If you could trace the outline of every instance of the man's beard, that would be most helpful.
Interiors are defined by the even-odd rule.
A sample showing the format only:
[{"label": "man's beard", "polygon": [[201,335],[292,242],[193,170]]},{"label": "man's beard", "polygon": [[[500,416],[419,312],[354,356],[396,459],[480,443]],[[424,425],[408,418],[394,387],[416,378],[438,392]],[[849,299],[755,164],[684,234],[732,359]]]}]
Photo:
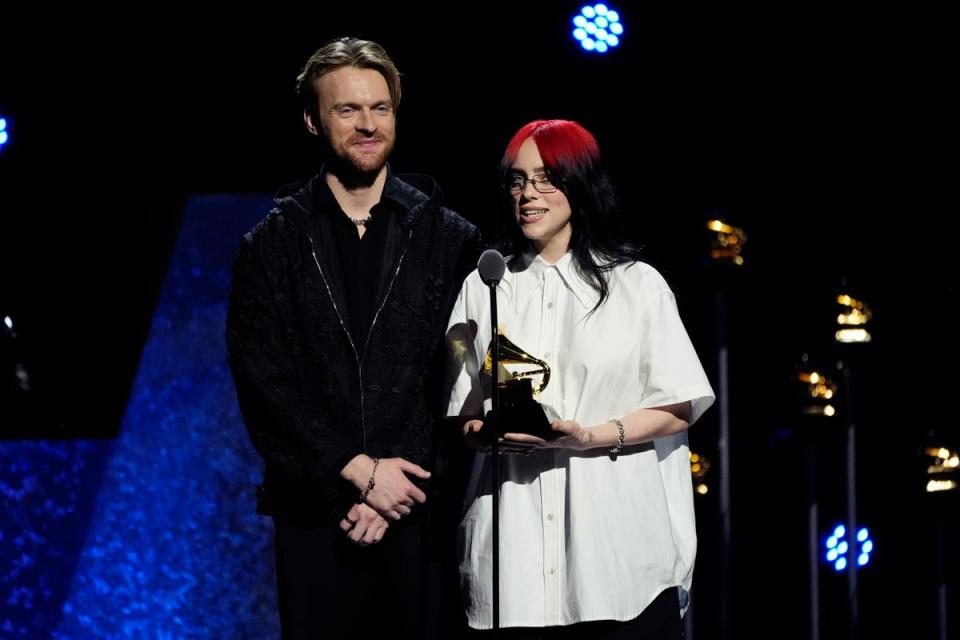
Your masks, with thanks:
[{"label": "man's beard", "polygon": [[[353,154],[337,149],[331,149],[328,170],[335,175],[344,186],[348,189],[366,188],[372,185],[385,165],[393,147],[393,141],[382,138],[378,138],[383,144],[383,149],[374,162],[370,157],[364,158],[368,161],[362,163],[362,159]],[[332,147],[328,140],[328,147]]]}]

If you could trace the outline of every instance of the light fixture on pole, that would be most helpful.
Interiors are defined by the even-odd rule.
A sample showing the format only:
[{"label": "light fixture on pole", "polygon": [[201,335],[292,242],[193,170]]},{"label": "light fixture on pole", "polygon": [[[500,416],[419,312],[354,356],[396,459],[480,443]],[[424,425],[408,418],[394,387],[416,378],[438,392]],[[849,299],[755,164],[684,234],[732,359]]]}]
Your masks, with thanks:
[{"label": "light fixture on pole", "polygon": [[717,453],[719,470],[718,493],[721,547],[719,563],[720,582],[719,599],[719,640],[728,640],[733,625],[730,597],[732,590],[732,528],[731,505],[730,450],[729,364],[727,291],[733,281],[728,272],[744,265],[743,247],[748,237],[743,230],[719,219],[707,220],[706,227],[712,233],[710,252],[711,263],[717,273],[714,289],[714,312],[717,328],[718,372],[717,404],[719,416]]},{"label": "light fixture on pole", "polygon": [[[845,400],[844,414],[847,425],[846,457],[847,477],[847,500],[846,531],[857,531],[856,466],[856,418],[854,381],[853,376],[854,362],[862,345],[873,341],[868,327],[872,314],[868,306],[861,300],[842,291],[834,300],[842,307],[836,318],[835,342],[842,356],[837,366],[842,371]],[[847,571],[848,636],[849,640],[857,640],[859,633],[859,614],[856,563],[851,563]],[[850,557],[859,558],[862,551],[858,538],[852,537],[849,542],[851,549]]]},{"label": "light fixture on pole", "polygon": [[805,504],[807,523],[807,548],[808,626],[809,640],[820,640],[820,594],[819,565],[820,547],[819,518],[820,514],[817,460],[818,442],[821,435],[832,430],[837,417],[836,404],[838,397],[838,386],[818,368],[814,367],[808,354],[804,353],[801,358],[801,364],[794,377],[794,400],[797,413],[794,419],[803,444],[805,467]]},{"label": "light fixture on pole", "polygon": [[948,550],[954,547],[949,541],[953,538],[948,532],[951,526],[956,524],[958,485],[960,478],[960,454],[952,445],[956,442],[931,428],[922,451],[925,467],[925,492],[930,514],[929,520],[934,529],[934,554],[938,619],[937,624],[937,640],[946,640],[949,636],[949,614],[950,610],[948,592]]}]

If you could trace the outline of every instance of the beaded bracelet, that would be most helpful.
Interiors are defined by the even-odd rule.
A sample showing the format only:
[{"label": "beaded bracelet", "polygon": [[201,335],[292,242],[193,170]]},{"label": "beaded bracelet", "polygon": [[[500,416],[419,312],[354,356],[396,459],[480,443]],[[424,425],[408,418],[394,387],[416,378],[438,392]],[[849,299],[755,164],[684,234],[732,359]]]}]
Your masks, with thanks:
[{"label": "beaded bracelet", "polygon": [[375,486],[375,475],[379,462],[379,458],[373,458],[374,464],[371,476],[365,488],[361,493],[359,503],[365,503],[368,496]]},{"label": "beaded bracelet", "polygon": [[618,429],[618,443],[614,446],[610,447],[609,452],[611,454],[616,454],[620,452],[624,446],[625,434],[624,426],[621,420],[617,418],[611,418],[607,421],[615,423]]}]

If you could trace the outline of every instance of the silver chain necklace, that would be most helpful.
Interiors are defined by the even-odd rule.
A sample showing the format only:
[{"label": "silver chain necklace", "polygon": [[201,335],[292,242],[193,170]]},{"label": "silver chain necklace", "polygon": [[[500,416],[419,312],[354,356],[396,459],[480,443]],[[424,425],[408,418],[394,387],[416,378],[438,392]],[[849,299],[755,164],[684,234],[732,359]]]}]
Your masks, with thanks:
[{"label": "silver chain necklace", "polygon": [[364,226],[372,220],[372,215],[368,215],[363,218],[354,218],[346,214],[345,214],[357,227]]}]

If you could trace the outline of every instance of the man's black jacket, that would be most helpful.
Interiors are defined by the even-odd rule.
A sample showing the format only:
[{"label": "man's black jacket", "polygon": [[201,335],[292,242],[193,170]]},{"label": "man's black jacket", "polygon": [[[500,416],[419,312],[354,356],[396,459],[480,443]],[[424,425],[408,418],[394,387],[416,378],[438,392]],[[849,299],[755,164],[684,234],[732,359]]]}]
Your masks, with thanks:
[{"label": "man's black jacket", "polygon": [[314,194],[322,177],[283,189],[276,198],[277,206],[242,241],[235,260],[226,329],[227,350],[241,410],[254,446],[267,463],[258,507],[261,512],[299,520],[335,523],[357,498],[357,490],[339,477],[340,470],[358,453],[377,457],[402,457],[429,469],[433,469],[441,398],[444,330],[463,279],[474,266],[480,247],[479,233],[473,225],[442,205],[435,183],[425,176],[390,176],[385,189],[394,189],[410,207],[391,227],[386,240],[381,290],[378,294],[372,326],[366,340],[352,340],[329,215],[314,209]]}]

